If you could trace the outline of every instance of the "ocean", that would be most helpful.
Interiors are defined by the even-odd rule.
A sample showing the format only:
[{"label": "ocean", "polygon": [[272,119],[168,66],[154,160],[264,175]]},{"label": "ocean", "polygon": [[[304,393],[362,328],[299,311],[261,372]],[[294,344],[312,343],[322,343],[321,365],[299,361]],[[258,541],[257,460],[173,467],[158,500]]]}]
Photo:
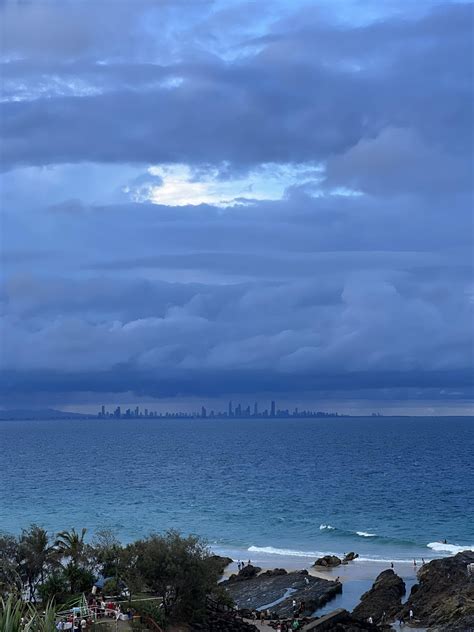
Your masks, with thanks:
[{"label": "ocean", "polygon": [[0,421],[0,530],[16,534],[33,522],[53,531],[86,527],[90,538],[97,529],[111,528],[123,542],[172,528],[204,536],[214,550],[245,559],[263,557],[304,559],[309,563],[322,554],[356,551],[362,560],[378,562],[424,560],[474,547],[474,471],[472,466],[474,418],[381,418],[170,420],[142,419]]}]

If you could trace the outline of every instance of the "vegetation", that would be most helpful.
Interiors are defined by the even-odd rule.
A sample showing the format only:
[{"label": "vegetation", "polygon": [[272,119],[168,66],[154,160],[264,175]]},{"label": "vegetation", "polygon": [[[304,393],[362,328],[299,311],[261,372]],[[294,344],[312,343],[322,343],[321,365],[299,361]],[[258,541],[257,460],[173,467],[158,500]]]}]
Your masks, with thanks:
[{"label": "vegetation", "polygon": [[41,614],[33,608],[31,604],[24,602],[11,594],[5,601],[2,597],[0,601],[0,632],[56,632],[56,614],[54,606],[50,603]]},{"label": "vegetation", "polygon": [[[150,617],[161,624],[166,620],[195,621],[204,618],[207,595],[221,601],[224,597],[216,584],[222,571],[204,541],[195,536],[183,537],[176,531],[153,535],[123,546],[112,532],[104,530],[97,533],[89,544],[86,540],[86,530],[77,531],[73,529],[53,535],[37,525],[32,525],[18,536],[0,535],[0,632],[14,630],[18,617],[32,621],[28,631],[40,632],[39,621],[30,610],[37,602],[41,602],[43,611],[45,604],[64,604],[83,593],[89,595],[95,582],[100,579],[104,594],[128,599],[139,613]],[[158,597],[156,602],[136,601],[137,592]],[[47,616],[41,620],[46,625]]]}]

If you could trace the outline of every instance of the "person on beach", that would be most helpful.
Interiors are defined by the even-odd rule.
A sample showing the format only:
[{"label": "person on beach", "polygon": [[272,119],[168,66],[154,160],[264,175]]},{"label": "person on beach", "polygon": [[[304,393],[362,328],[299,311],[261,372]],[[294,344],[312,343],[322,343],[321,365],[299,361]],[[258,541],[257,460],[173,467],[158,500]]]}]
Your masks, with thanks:
[{"label": "person on beach", "polygon": [[373,624],[373,620],[372,616],[369,616],[368,621],[369,624]]},{"label": "person on beach", "polygon": [[263,610],[260,613],[260,624],[263,626],[264,625],[265,613]]},{"label": "person on beach", "polygon": [[309,581],[308,577],[303,578],[305,579],[305,584],[308,585],[309,585],[310,582]]},{"label": "person on beach", "polygon": [[395,563],[391,562],[391,569],[394,569],[394,564]]},{"label": "person on beach", "polygon": [[425,564],[425,561],[423,557],[422,559],[422,566],[426,565]]},{"label": "person on beach", "polygon": [[297,607],[297,604],[295,599],[293,599],[292,602],[293,615],[295,615]]},{"label": "person on beach", "polygon": [[413,564],[416,569],[417,564],[416,559],[414,559]]},{"label": "person on beach", "polygon": [[412,609],[410,609],[409,614],[409,619],[411,623],[414,617],[414,614]]}]

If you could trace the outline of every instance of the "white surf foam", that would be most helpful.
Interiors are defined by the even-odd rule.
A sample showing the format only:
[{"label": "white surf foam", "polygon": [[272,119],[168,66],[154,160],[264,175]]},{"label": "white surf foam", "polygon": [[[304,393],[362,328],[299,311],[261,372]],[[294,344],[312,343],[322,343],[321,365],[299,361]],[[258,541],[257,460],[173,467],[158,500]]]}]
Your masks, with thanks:
[{"label": "white surf foam", "polygon": [[272,555],[276,555],[294,557],[305,557],[311,558],[318,557],[324,555],[320,552],[310,551],[303,551],[288,549],[282,549],[269,546],[267,547],[260,547],[251,545],[248,549],[247,548],[248,552],[258,553]]},{"label": "white surf foam", "polygon": [[362,531],[356,531],[356,534],[361,537],[377,537],[377,534],[373,533],[370,533]]},{"label": "white surf foam", "polygon": [[333,526],[329,524],[320,524],[319,529],[322,530],[334,530],[337,529]]},{"label": "white surf foam", "polygon": [[427,544],[427,547],[435,551],[440,552],[448,552],[454,554],[464,551],[474,551],[474,545],[459,545],[449,544],[441,542],[433,542]]}]

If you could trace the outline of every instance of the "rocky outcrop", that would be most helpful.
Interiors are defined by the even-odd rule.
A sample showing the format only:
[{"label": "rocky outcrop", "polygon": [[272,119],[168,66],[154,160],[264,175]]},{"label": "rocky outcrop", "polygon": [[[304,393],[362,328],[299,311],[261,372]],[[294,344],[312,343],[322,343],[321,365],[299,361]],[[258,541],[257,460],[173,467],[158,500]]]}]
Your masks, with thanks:
[{"label": "rocky outcrop", "polygon": [[196,623],[191,626],[191,632],[256,632],[257,628],[256,626],[243,620],[229,614],[214,612],[208,614],[205,622],[200,623]]},{"label": "rocky outcrop", "polygon": [[468,571],[468,565],[474,563],[474,552],[466,551],[451,557],[434,560],[422,566],[418,573],[418,583],[413,586],[408,601],[399,612],[407,621],[409,614],[409,610],[413,611],[414,619],[422,625],[438,630],[463,631],[474,628],[474,577]]},{"label": "rocky outcrop", "polygon": [[308,575],[307,571],[283,572],[279,570],[264,573],[241,581],[230,579],[221,583],[233,599],[237,607],[241,610],[269,609],[275,615],[281,617],[290,617],[293,613],[293,599],[297,604],[298,610],[303,614],[309,615],[342,591],[342,586],[339,582],[326,580]]},{"label": "rocky outcrop", "polygon": [[249,564],[242,567],[238,574],[232,574],[228,581],[231,582],[237,582],[247,580],[255,577],[263,570],[259,567]]},{"label": "rocky outcrop", "polygon": [[342,561],[342,564],[347,564],[348,562],[353,561],[360,556],[359,555],[359,554],[352,552],[346,553]]},{"label": "rocky outcrop", "polygon": [[211,555],[209,559],[215,564],[221,574],[224,573],[225,568],[230,564],[233,562],[232,558],[216,555]]},{"label": "rocky outcrop", "polygon": [[388,569],[379,574],[374,583],[371,589],[362,595],[360,604],[353,611],[353,615],[362,620],[368,620],[371,616],[373,621],[377,622],[391,618],[400,610],[402,598],[406,590],[404,581],[390,569]]},{"label": "rocky outcrop", "polygon": [[373,624],[362,621],[356,618],[346,610],[342,609],[338,609],[326,615],[315,620],[302,628],[302,632],[378,632],[382,629]]},{"label": "rocky outcrop", "polygon": [[318,567],[330,568],[335,567],[341,564],[342,560],[338,557],[334,555],[327,555],[316,560],[313,566]]}]

